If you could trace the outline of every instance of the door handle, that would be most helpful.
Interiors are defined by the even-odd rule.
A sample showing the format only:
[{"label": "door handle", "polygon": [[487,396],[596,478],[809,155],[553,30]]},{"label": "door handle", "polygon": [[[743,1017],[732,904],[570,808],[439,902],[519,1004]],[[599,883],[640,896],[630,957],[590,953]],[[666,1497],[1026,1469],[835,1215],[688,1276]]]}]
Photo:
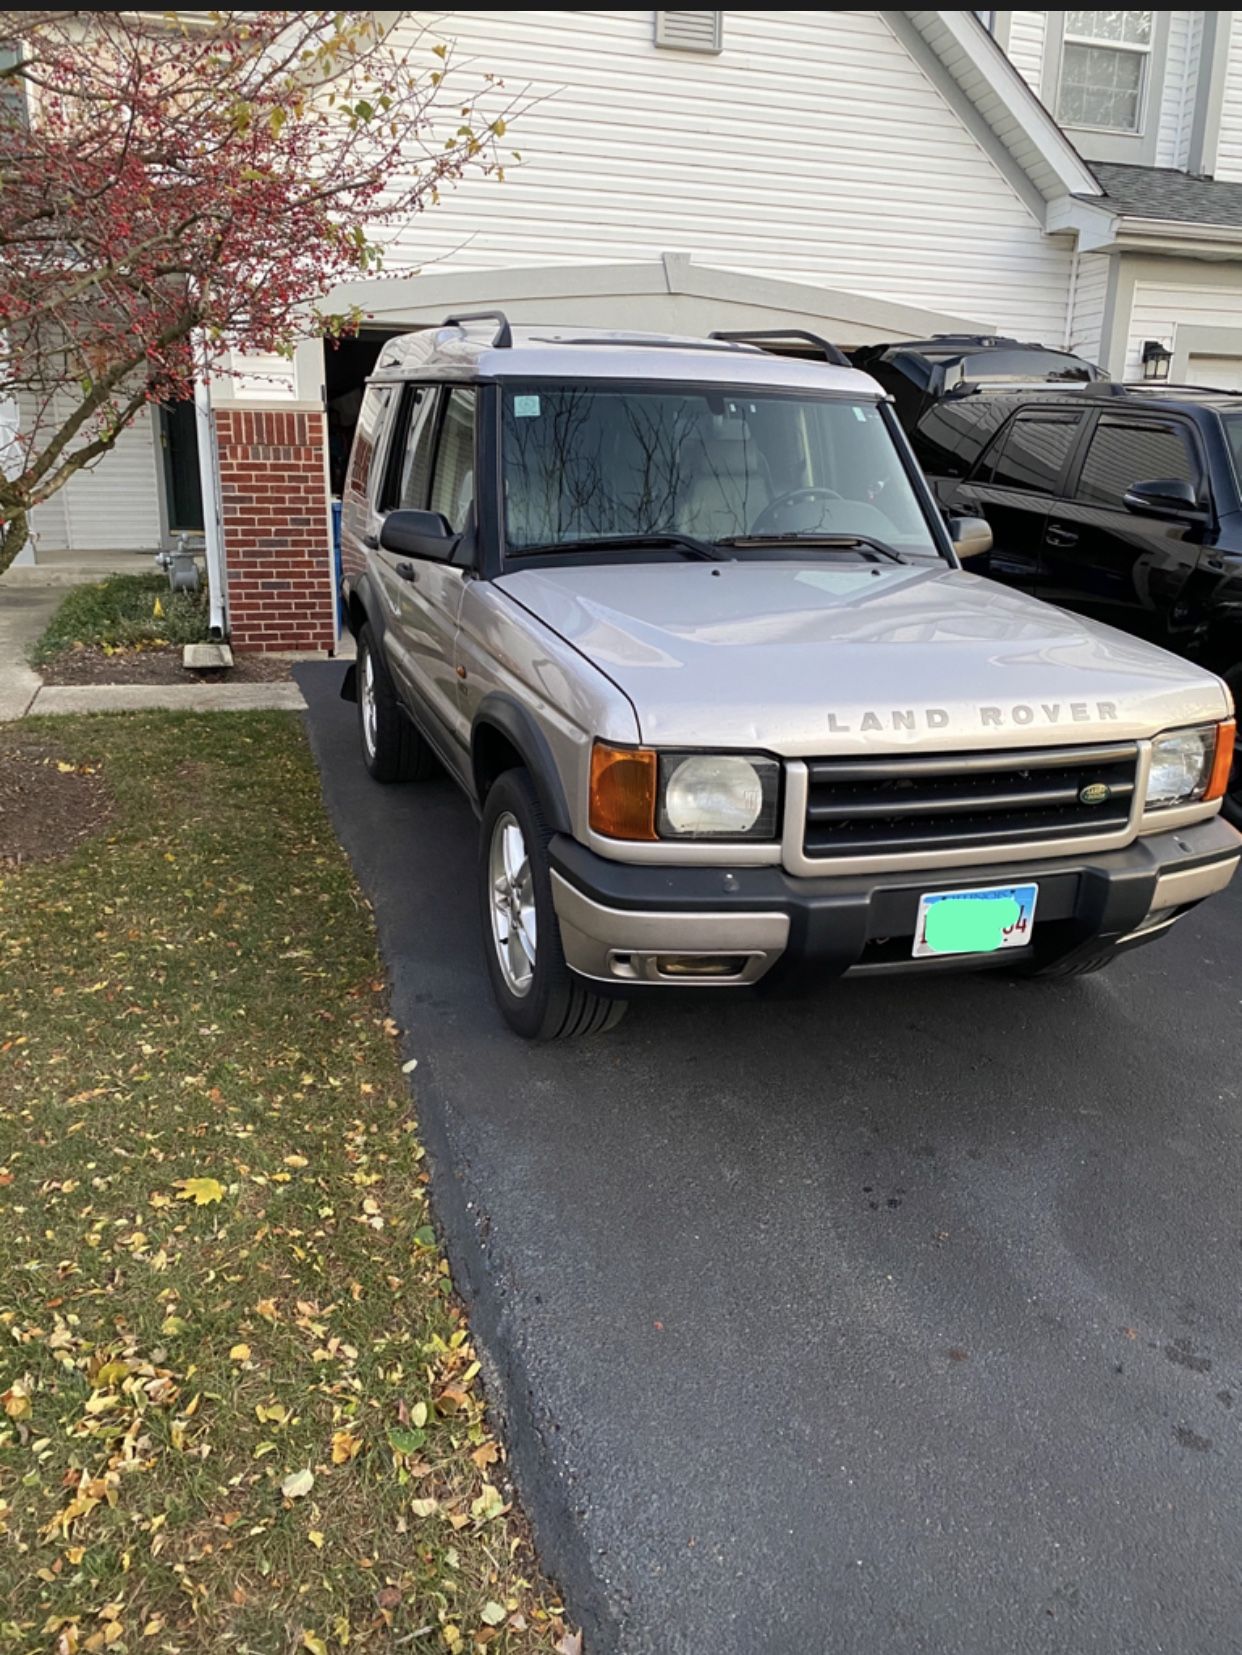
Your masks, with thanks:
[{"label": "door handle", "polygon": [[1078,542],[1079,536],[1075,531],[1057,526],[1050,526],[1046,531],[1046,538],[1049,544],[1058,547],[1067,548],[1075,546]]},{"label": "door handle", "polygon": [[411,562],[402,560],[396,563],[394,567],[395,574],[402,580],[413,583],[417,580],[417,571]]}]

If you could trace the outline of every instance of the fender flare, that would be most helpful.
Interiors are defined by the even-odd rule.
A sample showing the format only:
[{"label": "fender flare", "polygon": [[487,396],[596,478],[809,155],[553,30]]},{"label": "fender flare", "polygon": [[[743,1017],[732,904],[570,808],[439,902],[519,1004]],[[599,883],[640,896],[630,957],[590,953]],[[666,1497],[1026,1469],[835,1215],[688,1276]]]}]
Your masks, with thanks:
[{"label": "fender flare", "polygon": [[482,700],[471,724],[471,765],[476,799],[481,807],[486,791],[480,759],[480,747],[477,737],[481,727],[490,727],[502,734],[520,755],[532,779],[547,824],[553,831],[572,835],[572,825],[565,793],[549,742],[531,713],[512,697],[501,692],[489,692]]},{"label": "fender flare", "polygon": [[353,618],[353,606],[356,602],[361,608],[376,637],[382,637],[385,630],[385,616],[383,604],[373,586],[369,573],[365,571],[355,580],[351,580],[346,595],[346,614],[350,630],[354,633]]}]

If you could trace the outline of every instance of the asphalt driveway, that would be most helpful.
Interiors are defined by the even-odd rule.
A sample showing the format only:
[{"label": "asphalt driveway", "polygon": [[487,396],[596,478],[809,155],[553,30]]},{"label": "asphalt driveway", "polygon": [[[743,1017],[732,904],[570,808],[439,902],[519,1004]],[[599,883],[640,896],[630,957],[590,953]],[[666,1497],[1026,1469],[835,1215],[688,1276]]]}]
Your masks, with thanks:
[{"label": "asphalt driveway", "polygon": [[1223,1655],[1242,1641],[1242,1108],[1239,1081],[1242,891],[1234,890],[1104,976],[1057,989],[984,977],[842,984],[809,1002],[743,1003],[724,998],[637,1007],[614,1035],[564,1048],[530,1048],[509,1035],[490,1001],[477,934],[472,812],[448,783],[382,789],[364,775],[337,666],[299,668],[329,808],[375,909],[407,1043],[448,1248],[485,1349],[546,1567],[565,1587],[594,1655],[702,1655],[1085,1652]]}]

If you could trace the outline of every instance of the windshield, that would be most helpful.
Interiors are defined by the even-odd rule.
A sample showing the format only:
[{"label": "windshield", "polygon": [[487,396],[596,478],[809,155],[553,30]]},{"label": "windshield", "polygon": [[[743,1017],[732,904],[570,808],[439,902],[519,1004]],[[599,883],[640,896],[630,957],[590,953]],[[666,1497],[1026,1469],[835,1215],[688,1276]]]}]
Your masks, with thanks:
[{"label": "windshield", "polygon": [[870,536],[906,555],[935,558],[940,554],[884,418],[874,402],[819,399],[800,393],[737,393],[717,387],[638,388],[540,382],[504,386],[502,450],[506,542],[510,555],[632,536],[685,535],[713,545],[743,537]]}]

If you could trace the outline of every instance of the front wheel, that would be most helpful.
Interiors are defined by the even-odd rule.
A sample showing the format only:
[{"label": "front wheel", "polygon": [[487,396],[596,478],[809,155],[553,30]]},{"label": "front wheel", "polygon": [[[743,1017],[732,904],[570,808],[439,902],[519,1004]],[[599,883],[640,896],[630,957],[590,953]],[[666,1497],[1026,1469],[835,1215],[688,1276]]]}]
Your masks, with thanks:
[{"label": "front wheel", "polygon": [[622,1020],[626,1003],[601,996],[567,968],[553,903],[547,846],[550,837],[528,772],[518,769],[504,772],[489,790],[483,815],[479,868],[483,939],[487,966],[495,998],[510,1027],[523,1038],[548,1041],[606,1031]]}]

